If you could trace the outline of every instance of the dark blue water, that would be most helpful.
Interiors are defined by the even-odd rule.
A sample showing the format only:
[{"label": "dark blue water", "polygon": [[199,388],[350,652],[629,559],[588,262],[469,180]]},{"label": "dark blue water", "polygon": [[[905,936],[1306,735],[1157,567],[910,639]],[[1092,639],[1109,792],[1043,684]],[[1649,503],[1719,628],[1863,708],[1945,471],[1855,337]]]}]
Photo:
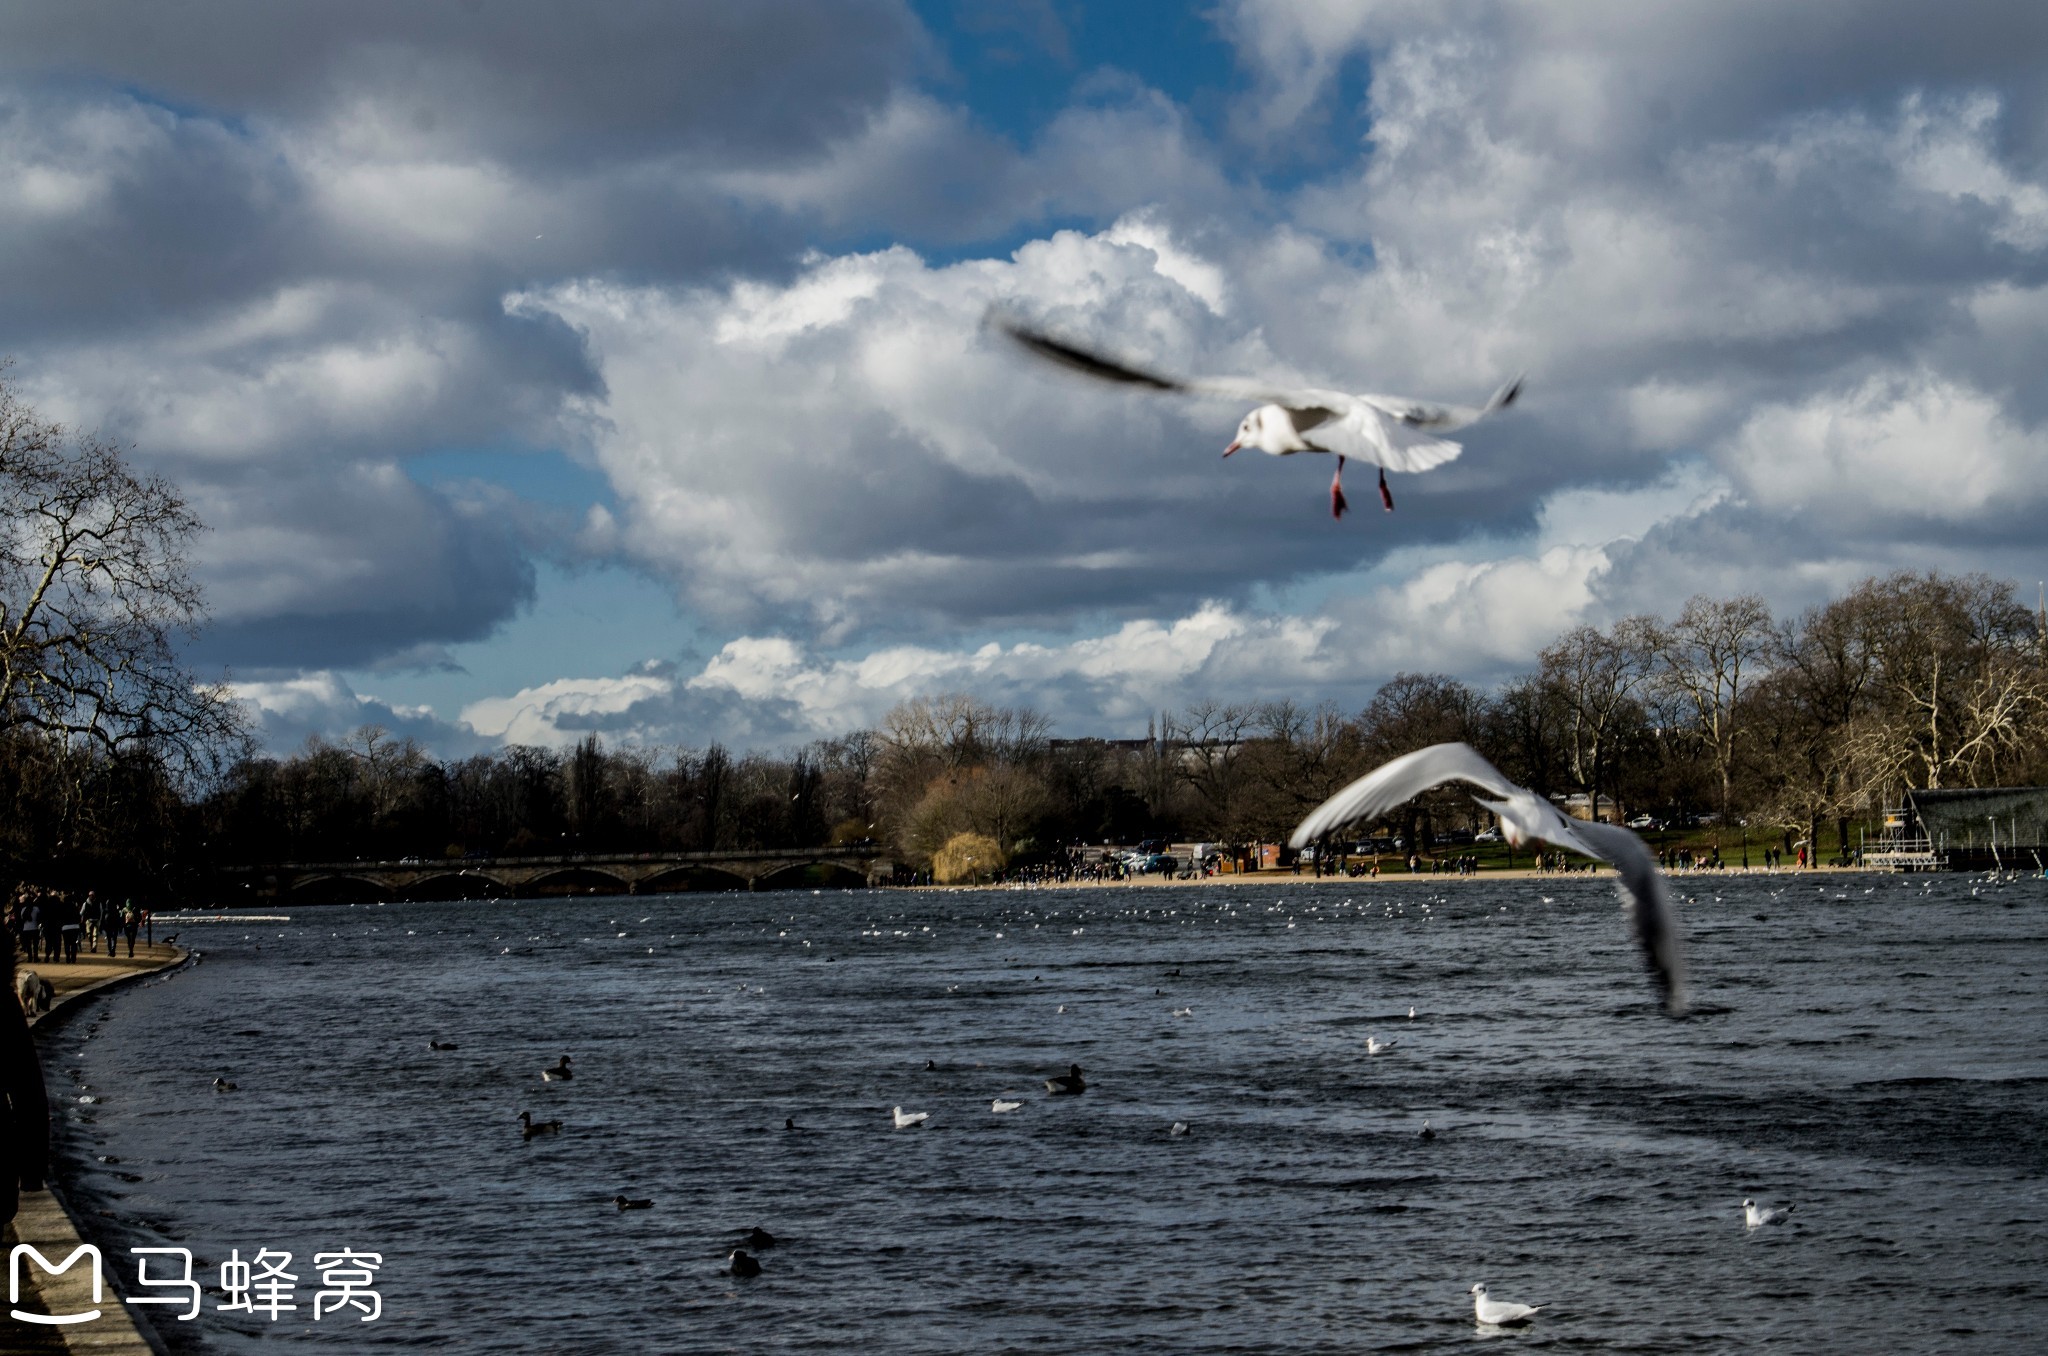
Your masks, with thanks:
[{"label": "dark blue water", "polygon": [[[1510,1340],[1569,1351],[2036,1350],[2048,1311],[2048,882],[1788,877],[1680,881],[1698,1016],[1660,1018],[1606,883],[1589,880],[726,896],[303,909],[289,923],[185,928],[203,964],[88,1006],[45,1040],[69,1160],[108,1245],[188,1245],[209,1282],[230,1249],[293,1251],[301,1309],[276,1321],[218,1314],[161,1327],[185,1349],[239,1353],[276,1339],[485,1352],[953,1351],[1307,1352],[1433,1350],[1481,1341],[1466,1290],[1553,1307]],[[315,1250],[380,1252],[381,1319],[311,1319]],[[751,1282],[721,1273],[738,1232],[759,1223],[783,1239]],[[1787,1226],[1745,1231],[1742,1197],[1798,1207]],[[1048,1099],[1040,1081],[1076,1061],[1089,1072],[1083,1096]],[[522,1141],[519,1110],[566,1123],[560,1138]],[[567,1052],[577,1078],[544,1086],[537,1072]],[[923,1128],[893,1130],[897,1105],[931,1113]],[[655,1199],[652,1211],[618,1214],[618,1192]]]}]

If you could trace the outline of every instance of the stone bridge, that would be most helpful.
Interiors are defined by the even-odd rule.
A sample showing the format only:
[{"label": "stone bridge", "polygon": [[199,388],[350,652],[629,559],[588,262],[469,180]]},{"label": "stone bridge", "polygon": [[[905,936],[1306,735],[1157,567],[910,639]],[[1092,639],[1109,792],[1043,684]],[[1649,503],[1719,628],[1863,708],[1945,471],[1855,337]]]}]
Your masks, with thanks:
[{"label": "stone bridge", "polygon": [[295,902],[306,903],[382,900],[440,900],[595,895],[652,895],[690,892],[869,887],[890,883],[896,868],[892,858],[876,844],[843,847],[733,852],[551,856],[272,864],[223,868],[221,903]]}]

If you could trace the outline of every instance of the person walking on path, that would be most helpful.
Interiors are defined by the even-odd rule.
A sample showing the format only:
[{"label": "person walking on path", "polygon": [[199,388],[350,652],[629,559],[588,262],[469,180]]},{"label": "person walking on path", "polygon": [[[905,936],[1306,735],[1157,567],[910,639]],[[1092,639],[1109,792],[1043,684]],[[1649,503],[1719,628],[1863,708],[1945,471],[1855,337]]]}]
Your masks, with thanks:
[{"label": "person walking on path", "polygon": [[30,961],[39,960],[40,934],[43,911],[41,906],[32,896],[20,914],[20,929],[23,952]]},{"label": "person walking on path", "polygon": [[[13,1219],[19,1207],[19,1191],[42,1189],[49,1168],[49,1111],[40,1064],[24,1011],[16,1002],[0,1003],[0,1224]],[[0,984],[8,995],[14,993],[15,957],[11,941],[0,939]]]},{"label": "person walking on path", "polygon": [[66,963],[75,963],[78,957],[82,924],[79,907],[64,895],[58,895],[54,904],[57,914],[58,929],[61,940],[61,959]]},{"label": "person walking on path", "polygon": [[141,922],[141,909],[130,899],[125,906],[122,917],[122,930],[126,940],[127,957],[132,959]]}]

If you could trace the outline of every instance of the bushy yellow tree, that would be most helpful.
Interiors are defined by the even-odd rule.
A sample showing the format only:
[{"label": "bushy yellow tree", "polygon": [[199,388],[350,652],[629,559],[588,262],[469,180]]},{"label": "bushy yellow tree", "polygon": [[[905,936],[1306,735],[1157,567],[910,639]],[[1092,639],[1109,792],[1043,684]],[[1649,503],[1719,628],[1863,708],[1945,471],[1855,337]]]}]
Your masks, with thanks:
[{"label": "bushy yellow tree", "polygon": [[964,832],[952,836],[933,856],[933,875],[938,884],[950,884],[966,882],[1001,869],[1006,859],[996,840],[983,834]]}]

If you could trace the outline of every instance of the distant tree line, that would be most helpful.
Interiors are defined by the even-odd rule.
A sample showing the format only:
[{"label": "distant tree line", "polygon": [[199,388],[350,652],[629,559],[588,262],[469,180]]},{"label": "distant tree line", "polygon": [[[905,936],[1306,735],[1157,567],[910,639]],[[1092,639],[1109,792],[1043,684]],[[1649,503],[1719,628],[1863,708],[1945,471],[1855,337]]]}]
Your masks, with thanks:
[{"label": "distant tree line", "polygon": [[[2006,584],[1983,576],[1903,575],[1867,580],[1826,606],[1778,620],[1758,597],[1692,598],[1673,620],[1644,616],[1570,630],[1537,655],[1535,668],[1488,693],[1444,674],[1397,674],[1358,712],[1288,701],[1234,704],[1205,701],[1159,715],[1143,740],[1057,739],[1047,716],[958,694],[919,697],[896,706],[877,727],[779,754],[604,748],[594,736],[563,753],[524,746],[446,763],[374,727],[283,759],[249,758],[232,767],[197,808],[212,854],[236,862],[807,847],[875,838],[921,868],[962,835],[994,845],[986,870],[1078,843],[1156,838],[1242,843],[1282,839],[1307,810],[1373,765],[1431,742],[1466,740],[1539,793],[1581,796],[1583,813],[1654,816],[1770,838],[1849,841],[1849,828],[1913,788],[2048,781],[2048,673],[2039,621]],[[1477,827],[1485,817],[1459,792],[1441,792],[1407,805],[1380,831],[1425,851],[1446,829]]]}]

